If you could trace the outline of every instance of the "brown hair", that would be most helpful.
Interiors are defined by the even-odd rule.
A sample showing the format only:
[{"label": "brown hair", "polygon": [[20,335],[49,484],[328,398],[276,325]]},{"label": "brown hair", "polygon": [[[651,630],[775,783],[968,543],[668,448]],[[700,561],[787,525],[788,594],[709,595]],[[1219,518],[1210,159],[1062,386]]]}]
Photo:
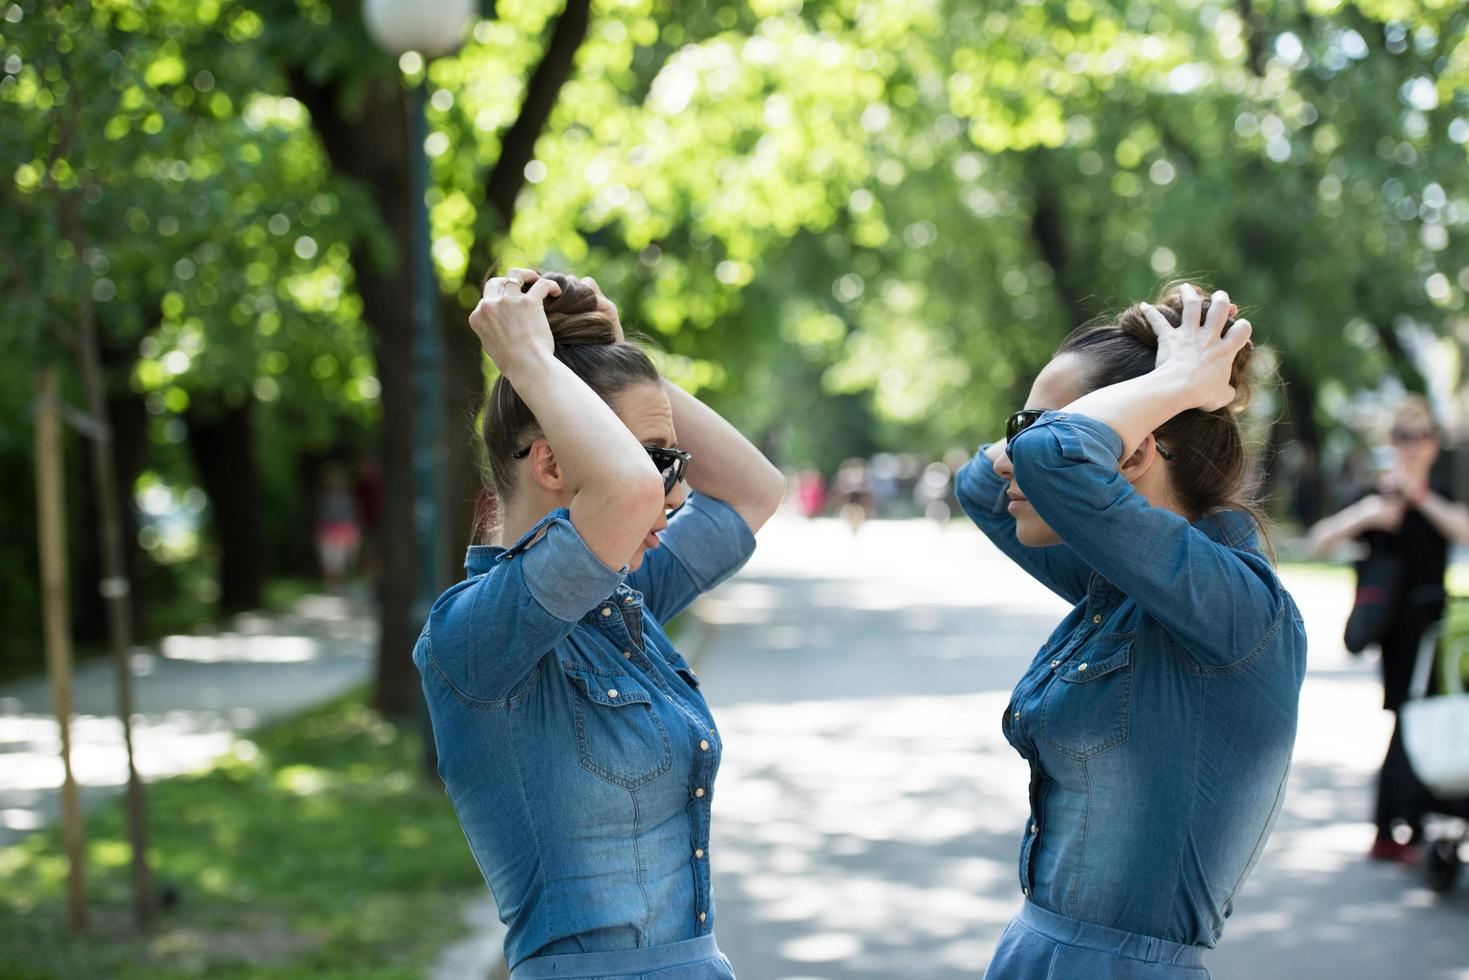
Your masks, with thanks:
[{"label": "brown hair", "polygon": [[[570,276],[552,272],[540,274],[558,283],[561,294],[544,299],[544,307],[554,340],[554,355],[606,402],[636,384],[660,382],[658,371],[644,350],[634,344],[617,340],[612,321],[598,309],[597,291]],[[497,499],[507,500],[513,491],[513,455],[542,433],[536,418],[503,374],[496,379],[484,405],[482,429],[484,488],[477,503],[474,536],[476,542],[488,541],[496,523]]]},{"label": "brown hair", "polygon": [[[1155,430],[1158,442],[1174,455],[1168,467],[1172,488],[1183,508],[1195,519],[1223,510],[1243,510],[1253,516],[1268,547],[1269,527],[1261,505],[1254,456],[1246,441],[1239,417],[1248,404],[1253,390],[1249,370],[1254,352],[1249,344],[1236,356],[1230,380],[1237,393],[1232,405],[1211,412],[1193,408],[1174,417]],[[1092,391],[1144,375],[1155,369],[1158,339],[1138,303],[1113,316],[1080,327],[1064,340],[1055,354],[1076,353],[1087,361]],[[1152,305],[1176,328],[1182,320],[1182,303],[1176,283],[1164,288]],[[1204,294],[1203,309],[1206,314],[1210,304],[1207,289],[1194,284]],[[1226,320],[1226,329],[1235,322],[1232,316]]]},{"label": "brown hair", "polygon": [[1391,422],[1392,428],[1395,430],[1407,422],[1421,422],[1432,428],[1436,436],[1442,439],[1442,431],[1430,404],[1424,396],[1417,394],[1408,394],[1394,411]]}]

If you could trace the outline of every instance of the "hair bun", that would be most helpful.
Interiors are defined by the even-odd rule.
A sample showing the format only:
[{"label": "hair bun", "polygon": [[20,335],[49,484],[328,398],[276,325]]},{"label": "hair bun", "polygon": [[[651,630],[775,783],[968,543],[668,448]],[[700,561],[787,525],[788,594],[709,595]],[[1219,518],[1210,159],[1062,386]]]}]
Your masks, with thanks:
[{"label": "hair bun", "polygon": [[[1236,392],[1236,398],[1227,408],[1231,411],[1240,411],[1247,407],[1253,395],[1254,381],[1250,369],[1255,353],[1253,344],[1247,344],[1236,356],[1231,370],[1230,383]],[[1154,351],[1158,346],[1158,337],[1143,311],[1142,304],[1135,304],[1122,312],[1117,318],[1117,326],[1128,335]],[[1176,329],[1182,321],[1183,303],[1176,283],[1165,288],[1151,305]],[[1206,288],[1195,284],[1195,288],[1204,293],[1200,317],[1206,317],[1212,301]],[[1225,320],[1224,331],[1235,323],[1237,317],[1231,316]]]},{"label": "hair bun", "polygon": [[545,297],[544,306],[555,345],[561,347],[608,345],[618,342],[613,320],[598,308],[598,295],[596,291],[579,280],[561,273],[547,272],[540,275],[556,282],[560,287],[560,295]]}]

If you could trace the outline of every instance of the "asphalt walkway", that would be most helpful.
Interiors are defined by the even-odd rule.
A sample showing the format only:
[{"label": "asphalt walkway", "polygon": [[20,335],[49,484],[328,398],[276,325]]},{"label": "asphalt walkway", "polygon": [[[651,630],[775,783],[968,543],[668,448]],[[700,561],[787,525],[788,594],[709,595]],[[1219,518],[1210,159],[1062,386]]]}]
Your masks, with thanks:
[{"label": "asphalt walkway", "polygon": [[[761,535],[760,551],[743,574],[697,607],[712,629],[700,673],[727,746],[714,804],[713,862],[719,941],[743,979],[770,980],[817,978],[944,980],[980,977],[1005,924],[1022,902],[1014,864],[1027,815],[1027,768],[999,734],[1011,686],[1067,607],[1010,565],[972,527],[914,522],[869,522],[854,536],[839,522],[784,522]],[[1311,634],[1312,647],[1293,773],[1283,815],[1259,866],[1239,897],[1221,946],[1205,960],[1218,980],[1469,980],[1469,885],[1447,899],[1433,895],[1410,869],[1367,862],[1371,787],[1390,731],[1373,664],[1350,658],[1339,643],[1351,588],[1342,576],[1287,575]]]}]

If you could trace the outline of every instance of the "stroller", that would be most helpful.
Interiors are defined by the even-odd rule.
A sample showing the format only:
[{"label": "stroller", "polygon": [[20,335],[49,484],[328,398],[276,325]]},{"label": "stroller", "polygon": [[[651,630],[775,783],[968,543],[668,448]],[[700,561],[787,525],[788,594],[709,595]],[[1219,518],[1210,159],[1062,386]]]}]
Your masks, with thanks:
[{"label": "stroller", "polygon": [[[1464,616],[1465,604],[1455,603],[1457,615],[1448,615],[1425,635],[1419,649],[1409,692],[1400,714],[1406,753],[1414,772],[1434,798],[1429,810],[1444,817],[1454,831],[1440,836],[1425,836],[1424,873],[1428,886],[1436,893],[1447,894],[1453,890],[1462,868],[1461,850],[1469,841],[1469,693],[1465,692],[1465,671],[1469,666],[1469,616]],[[1429,697],[1429,684],[1435,659],[1440,660],[1443,696]]]}]

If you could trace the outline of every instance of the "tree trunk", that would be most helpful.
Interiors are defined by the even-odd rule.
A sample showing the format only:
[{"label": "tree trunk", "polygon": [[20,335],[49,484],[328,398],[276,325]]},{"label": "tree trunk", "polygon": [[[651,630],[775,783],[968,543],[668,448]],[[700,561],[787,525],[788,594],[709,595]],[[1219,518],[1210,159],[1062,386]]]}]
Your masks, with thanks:
[{"label": "tree trunk", "polygon": [[1040,255],[1053,270],[1055,287],[1070,320],[1068,329],[1081,325],[1090,318],[1083,289],[1079,289],[1073,281],[1074,271],[1057,189],[1052,186],[1047,173],[1046,151],[1038,150],[1027,155],[1026,169],[1031,175],[1034,192],[1032,198],[1031,236]]},{"label": "tree trunk", "polygon": [[85,933],[89,925],[85,878],[86,855],[78,789],[71,761],[72,671],[71,635],[68,619],[69,593],[66,548],[64,476],[57,369],[48,362],[38,373],[35,434],[36,456],[36,495],[39,563],[41,573],[46,663],[58,728],[63,776],[61,799],[63,839],[68,861],[67,888],[69,920],[73,933]]},{"label": "tree trunk", "polygon": [[[421,151],[409,145],[406,93],[394,78],[366,83],[364,98],[362,80],[338,86],[314,80],[302,65],[288,69],[292,94],[307,107],[336,172],[371,185],[397,253],[392,262],[379,264],[361,248],[353,250],[353,265],[366,317],[373,330],[383,413],[382,452],[384,510],[380,536],[379,616],[382,629],[374,704],[384,712],[406,717],[417,712],[421,697],[410,653],[421,624],[411,620],[415,592],[412,463],[413,384],[411,371],[412,279],[408,154]],[[588,29],[590,0],[569,0],[551,33],[544,55],[530,77],[519,115],[503,137],[500,157],[489,178],[485,196],[496,218],[483,227],[470,252],[470,267],[476,275],[489,265],[495,239],[509,229],[516,196],[524,183],[524,171]],[[446,478],[450,511],[445,522],[451,543],[444,581],[456,579],[462,555],[453,554],[467,542],[479,477],[473,463],[473,432],[465,432],[482,396],[479,353],[461,311],[443,321],[448,423]]]},{"label": "tree trunk", "polygon": [[[1288,442],[1295,442],[1301,451],[1300,467],[1292,491],[1292,512],[1306,528],[1329,512],[1328,507],[1340,502],[1325,500],[1327,493],[1321,462],[1322,433],[1315,415],[1318,390],[1309,373],[1302,370],[1293,360],[1282,358],[1279,370],[1286,407],[1285,419],[1272,427],[1272,448],[1282,447]],[[1274,460],[1274,452],[1265,463],[1269,468]]]},{"label": "tree trunk", "polygon": [[[110,450],[117,484],[117,512],[121,520],[123,541],[130,543],[126,550],[126,567],[132,587],[128,597],[132,623],[148,623],[147,569],[151,561],[141,548],[130,546],[138,540],[139,521],[131,498],[147,452],[148,412],[143,398],[123,385],[108,391],[106,401],[111,428]],[[106,640],[106,603],[96,589],[80,588],[76,593],[72,619],[77,640],[100,644]],[[75,583],[97,582],[103,575],[102,542],[97,534],[77,535],[72,547],[76,562]],[[99,352],[104,378],[116,380],[130,377],[136,357],[136,343],[124,349],[103,344]],[[97,527],[99,522],[98,501],[92,492],[71,496],[75,507],[80,496],[80,526]]]},{"label": "tree trunk", "polygon": [[[587,36],[590,18],[590,0],[569,0],[552,29],[541,58],[527,80],[526,93],[516,118],[501,138],[500,154],[488,176],[484,196],[490,212],[483,216],[469,254],[469,275],[482,276],[496,260],[493,244],[508,237],[514,218],[516,201],[525,184],[525,169],[556,105],[560,91],[574,70],[575,56]],[[481,485],[476,446],[480,434],[471,425],[484,397],[481,347],[465,324],[467,312],[453,295],[442,304],[441,320],[446,386],[447,497],[449,509],[446,522],[449,539],[445,573],[450,581],[462,576],[463,547],[469,543],[473,529],[475,504]]]},{"label": "tree trunk", "polygon": [[397,717],[411,717],[418,713],[421,696],[410,654],[421,624],[411,621],[415,587],[412,458],[413,387],[411,369],[412,308],[411,255],[411,216],[408,205],[408,123],[406,95],[394,78],[348,80],[338,87],[314,80],[300,65],[289,72],[292,94],[307,107],[335,172],[371,186],[395,253],[386,257],[370,254],[366,242],[358,242],[351,258],[357,286],[372,333],[382,411],[381,453],[383,508],[379,537],[379,568],[377,606],[380,634],[373,701],[378,710]]},{"label": "tree trunk", "polygon": [[466,314],[453,298],[442,304],[441,320],[445,364],[447,424],[445,429],[447,498],[449,510],[445,520],[448,543],[445,574],[451,582],[463,576],[464,549],[471,541],[476,501],[482,482],[476,445],[480,438],[473,421],[485,394],[482,348],[466,323]]},{"label": "tree trunk", "polygon": [[[124,528],[113,455],[112,436],[97,338],[97,328],[89,288],[80,291],[77,336],[88,412],[98,430],[91,442],[93,491],[98,504],[98,536],[101,543],[103,576],[98,585],[107,603],[109,643],[115,668],[116,693],[128,770],[125,804],[131,848],[134,923],[142,931],[151,925],[155,907],[152,875],[148,855],[148,827],[144,790],[136,768],[131,729],[133,707],[130,663],[132,628]],[[62,203],[65,224],[77,255],[85,252],[74,200]]]},{"label": "tree trunk", "polygon": [[247,398],[231,406],[223,399],[205,402],[194,400],[185,416],[191,458],[210,505],[210,522],[219,552],[219,606],[222,613],[233,613],[257,608],[261,605],[264,574],[264,552],[261,535],[260,492],[255,461],[253,430],[253,401]]}]

